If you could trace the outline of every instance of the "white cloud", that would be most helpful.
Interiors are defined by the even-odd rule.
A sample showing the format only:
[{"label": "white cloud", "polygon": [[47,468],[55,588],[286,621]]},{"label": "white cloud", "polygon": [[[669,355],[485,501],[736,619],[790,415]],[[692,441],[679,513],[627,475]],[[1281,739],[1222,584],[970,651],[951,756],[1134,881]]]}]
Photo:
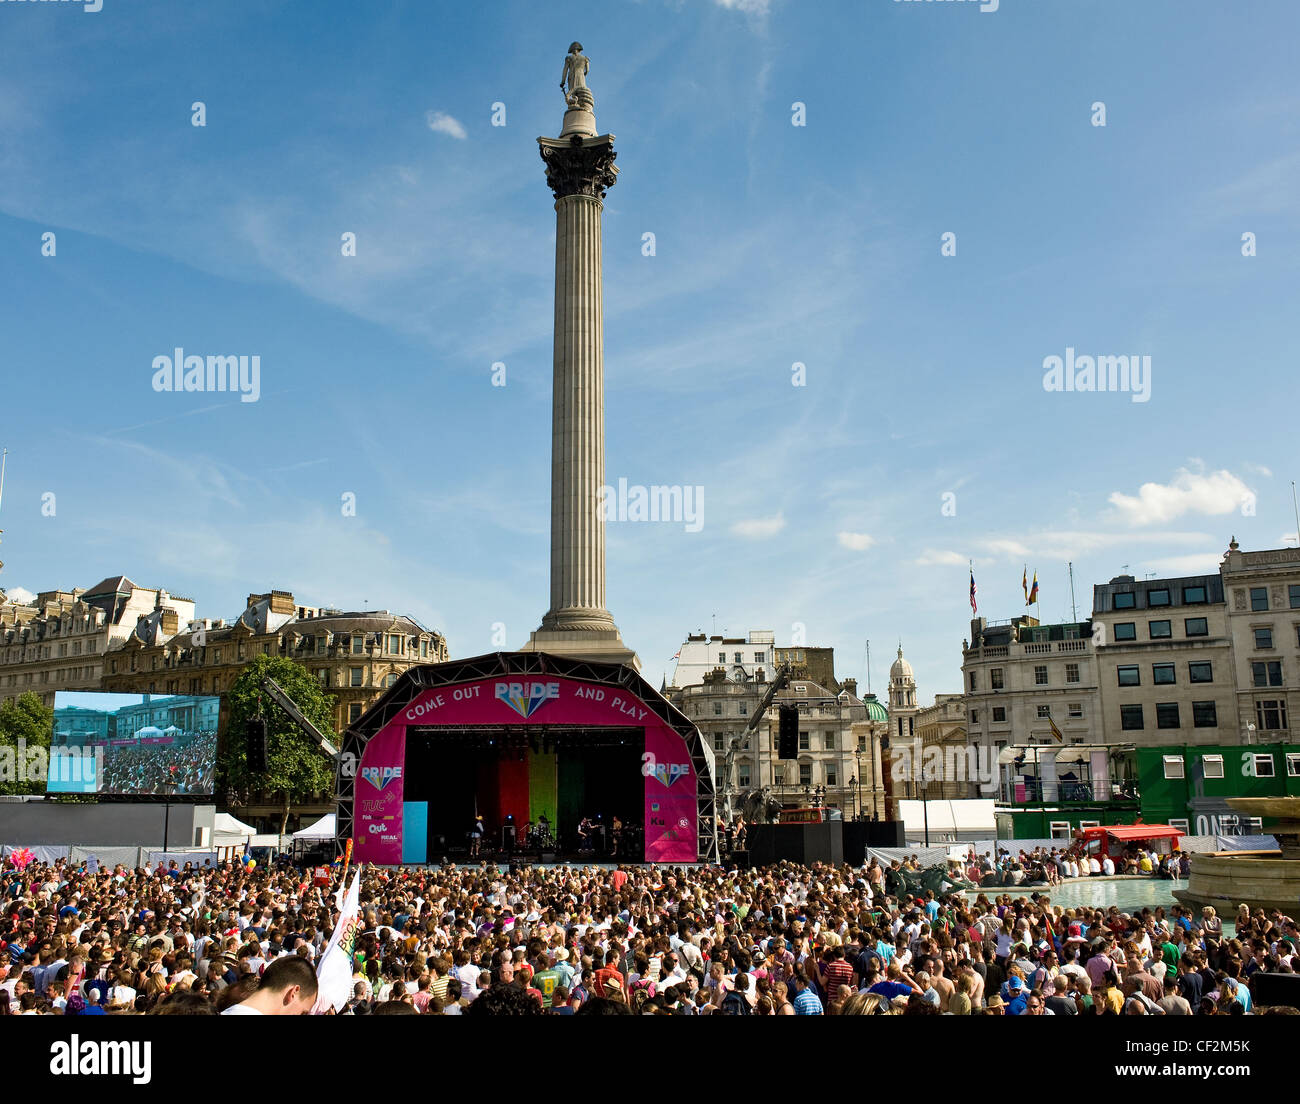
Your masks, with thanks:
[{"label": "white cloud", "polygon": [[426,118],[429,128],[433,131],[445,134],[457,139],[463,140],[467,139],[467,132],[462,124],[452,116],[438,111],[431,110],[426,113]]},{"label": "white cloud", "polygon": [[1246,501],[1253,501],[1253,494],[1248,486],[1236,476],[1225,470],[1204,474],[1181,469],[1168,485],[1149,482],[1142,485],[1136,497],[1116,491],[1108,499],[1130,525],[1163,524],[1187,513],[1223,515],[1237,511]]},{"label": "white cloud", "polygon": [[782,512],[770,518],[747,519],[734,523],[731,527],[731,532],[739,536],[749,539],[767,539],[773,537],[784,529],[786,524]]},{"label": "white cloud", "polygon": [[1283,546],[1294,544],[1300,544],[1300,537],[1297,533],[1292,532],[1281,535],[1280,544]]},{"label": "white cloud", "polygon": [[713,0],[717,6],[730,10],[737,10],[751,15],[766,16],[770,9],[771,0]]},{"label": "white cloud", "polygon": [[867,534],[840,531],[838,535],[838,541],[841,546],[854,551],[865,551],[877,543],[874,538]]},{"label": "white cloud", "polygon": [[1208,574],[1217,572],[1222,560],[1222,553],[1207,552],[1144,561],[1144,566],[1162,575],[1173,576]]},{"label": "white cloud", "polygon": [[992,555],[1013,558],[1023,558],[1031,554],[1027,546],[1018,541],[1007,539],[992,539],[979,542]]},{"label": "white cloud", "polygon": [[37,595],[21,587],[15,587],[6,592],[7,600],[15,604],[28,604],[34,600]]},{"label": "white cloud", "polygon": [[1257,474],[1267,478],[1271,478],[1273,474],[1270,468],[1266,466],[1252,463],[1243,463],[1242,466],[1244,470],[1253,474]]},{"label": "white cloud", "polygon": [[960,566],[965,564],[968,558],[957,552],[926,549],[918,558],[913,561],[917,566]]}]

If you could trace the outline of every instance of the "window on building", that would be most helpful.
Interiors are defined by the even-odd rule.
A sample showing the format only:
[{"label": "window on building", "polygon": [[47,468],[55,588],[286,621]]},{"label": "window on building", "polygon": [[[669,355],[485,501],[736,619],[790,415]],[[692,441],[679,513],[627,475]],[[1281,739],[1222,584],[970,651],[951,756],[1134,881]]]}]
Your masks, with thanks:
[{"label": "window on building", "polygon": [[973,693],[977,688],[977,672],[971,671],[969,674],[969,688]]},{"label": "window on building", "polygon": [[1257,687],[1272,686],[1282,686],[1281,661],[1257,661],[1251,663],[1253,685]]},{"label": "window on building", "polygon": [[1148,621],[1150,639],[1159,639],[1170,638],[1172,634],[1171,627],[1171,622],[1168,620]]},{"label": "window on building", "polygon": [[1082,703],[1068,703],[1068,717],[1076,719],[1083,717],[1083,708]]},{"label": "window on building", "polygon": [[1200,728],[1217,727],[1217,707],[1214,701],[1192,702],[1193,714],[1193,727]]},{"label": "window on building", "polygon": [[1250,607],[1252,611],[1267,611],[1269,608],[1269,597],[1267,587],[1256,587],[1250,589]]},{"label": "window on building", "polygon": [[1198,661],[1188,663],[1189,681],[1193,683],[1213,682],[1212,667],[1211,662],[1205,661]]},{"label": "window on building", "polygon": [[222,658],[222,651],[219,647],[214,650],[214,663],[220,663]]},{"label": "window on building", "polygon": [[743,763],[738,766],[738,785],[743,788],[750,787],[750,775],[751,769],[748,763]]},{"label": "window on building", "polygon": [[359,634],[351,636],[351,654],[358,655],[364,654],[364,637]]},{"label": "window on building", "polygon": [[394,685],[397,680],[398,676],[395,672],[391,672],[386,676],[385,685],[386,687],[390,687]]},{"label": "window on building", "polygon": [[1003,669],[999,668],[990,669],[991,688],[996,689],[1004,689]]},{"label": "window on building", "polygon": [[1180,727],[1178,703],[1158,703],[1156,707],[1157,729],[1176,729]]},{"label": "window on building", "polygon": [[362,712],[362,707],[361,703],[350,703],[348,709],[348,720],[349,724],[354,723],[360,719]]},{"label": "window on building", "polygon": [[350,686],[355,687],[361,687],[363,684],[363,667],[350,667]]},{"label": "window on building", "polygon": [[1254,773],[1257,778],[1271,778],[1275,776],[1275,767],[1274,758],[1271,753],[1257,753],[1253,755],[1254,765]]},{"label": "window on building", "polygon": [[1202,586],[1183,587],[1183,600],[1184,604],[1204,604],[1208,600],[1206,588]]},{"label": "window on building", "polygon": [[1170,605],[1170,594],[1168,588],[1161,588],[1159,589],[1152,589],[1147,592],[1147,601],[1148,607],[1162,607]]},{"label": "window on building", "polygon": [[809,732],[805,730],[801,730],[799,733],[799,741],[798,746],[799,750],[804,751],[810,750],[810,737]]},{"label": "window on building", "polygon": [[799,763],[799,784],[807,786],[812,784],[812,767],[810,763]]},{"label": "window on building", "polygon": [[1068,683],[1080,683],[1080,671],[1079,664],[1075,663],[1067,663],[1065,667],[1067,685]]},{"label": "window on building", "polygon": [[1294,584],[1288,585],[1289,605],[1292,609],[1300,608],[1300,585]]},{"label": "window on building", "polygon": [[1203,774],[1206,779],[1222,779],[1224,775],[1224,757],[1219,754],[1207,754],[1202,757]]},{"label": "window on building", "polygon": [[1140,669],[1138,665],[1123,665],[1117,667],[1117,684],[1121,686],[1136,686],[1140,685]]},{"label": "window on building", "polygon": [[315,671],[315,676],[322,686],[329,686],[329,670],[326,668],[322,668]]},{"label": "window on building", "polygon": [[837,750],[836,733],[828,731],[824,737],[824,750],[831,751]]},{"label": "window on building", "polygon": [[973,708],[970,712],[970,722],[973,724],[978,724],[978,710]]},{"label": "window on building", "polygon": [[1185,766],[1183,758],[1177,755],[1166,755],[1162,757],[1163,763],[1163,777],[1168,780],[1181,779],[1185,778]]},{"label": "window on building", "polygon": [[1129,622],[1127,623],[1116,623],[1113,627],[1113,637],[1115,641],[1132,641],[1136,639],[1136,630],[1135,623]]},{"label": "window on building", "polygon": [[743,664],[743,656],[741,652],[734,652],[734,663],[739,664]]},{"label": "window on building", "polygon": [[1050,705],[1041,705],[1041,704],[1036,707],[1036,714],[1039,719],[1045,719],[1050,718],[1051,714]]},{"label": "window on building", "polygon": [[713,701],[713,711],[714,715],[721,716],[723,711],[723,706],[721,701]]},{"label": "window on building", "polygon": [[1034,677],[1035,685],[1048,685],[1048,669],[1046,665],[1036,665],[1034,669]]},{"label": "window on building", "polygon": [[1285,700],[1277,700],[1269,699],[1256,701],[1257,724],[1259,729],[1273,731],[1287,729],[1286,704]]},{"label": "window on building", "polygon": [[1153,664],[1152,669],[1152,673],[1153,683],[1158,685],[1167,684],[1175,684],[1176,680],[1175,671],[1175,665],[1171,663],[1165,664]]},{"label": "window on building", "polygon": [[1142,705],[1138,704],[1133,705],[1126,705],[1121,707],[1121,730],[1142,730],[1144,726]]},{"label": "window on building", "polygon": [[1124,609],[1134,609],[1136,604],[1135,594],[1131,592],[1118,592],[1114,594],[1113,608],[1117,610]]},{"label": "window on building", "polygon": [[1072,839],[1073,833],[1073,827],[1070,821],[1049,821],[1049,828],[1050,838],[1066,840]]},{"label": "window on building", "polygon": [[737,712],[743,716],[747,716],[749,711],[747,704],[743,701],[739,701],[737,704]]},{"label": "window on building", "polygon": [[1178,830],[1184,834],[1190,834],[1189,820],[1186,818],[1169,818],[1167,822],[1169,826]]},{"label": "window on building", "polygon": [[1286,753],[1287,773],[1288,777],[1300,777],[1300,753],[1293,752]]},{"label": "window on building", "polygon": [[1185,618],[1185,635],[1188,637],[1208,636],[1208,620],[1205,618]]},{"label": "window on building", "polygon": [[753,655],[754,657],[753,662],[756,664],[762,664],[764,661],[764,652],[754,652]]},{"label": "window on building", "polygon": [[826,785],[829,787],[834,787],[838,785],[838,772],[835,766],[829,764],[826,769]]},{"label": "window on building", "polygon": [[420,641],[420,649],[419,653],[422,658],[426,658],[428,654],[428,640],[422,638]]},{"label": "window on building", "polygon": [[713,751],[721,753],[725,751],[725,738],[723,734],[719,732],[713,733]]},{"label": "window on building", "polygon": [[1260,628],[1254,630],[1254,645],[1257,650],[1269,650],[1273,648],[1272,632],[1271,628]]}]

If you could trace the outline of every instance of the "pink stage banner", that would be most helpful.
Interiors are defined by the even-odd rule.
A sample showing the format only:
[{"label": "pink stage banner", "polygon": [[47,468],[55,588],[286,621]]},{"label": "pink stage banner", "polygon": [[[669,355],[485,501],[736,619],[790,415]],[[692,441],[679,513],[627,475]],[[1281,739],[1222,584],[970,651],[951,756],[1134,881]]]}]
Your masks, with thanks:
[{"label": "pink stage banner", "polygon": [[407,726],[546,724],[601,727],[624,726],[645,729],[645,749],[641,765],[644,793],[645,860],[649,862],[695,862],[698,858],[698,780],[683,737],[636,696],[625,690],[556,677],[517,676],[492,678],[443,687],[422,693],[370,740],[363,755],[355,789],[356,851],[358,861],[387,865],[400,865],[402,848],[403,769]]}]

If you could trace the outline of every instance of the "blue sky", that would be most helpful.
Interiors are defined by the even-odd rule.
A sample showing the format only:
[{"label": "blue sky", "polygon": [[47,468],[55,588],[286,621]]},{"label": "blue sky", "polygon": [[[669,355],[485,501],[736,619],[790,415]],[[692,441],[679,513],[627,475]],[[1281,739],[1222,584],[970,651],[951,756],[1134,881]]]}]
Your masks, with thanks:
[{"label": "blue sky", "polygon": [[[616,134],[621,173],[604,209],[607,481],[704,487],[704,525],[619,523],[608,527],[608,606],[656,684],[686,632],[805,628],[807,643],[836,646],[838,673],[860,677],[869,638],[877,691],[901,636],[924,699],[960,688],[960,642],[968,634],[967,560],[974,560],[982,615],[1018,615],[1022,565],[1039,572],[1044,620],[1069,618],[1068,560],[1084,616],[1095,584],[1120,573],[1211,571],[1234,533],[1245,548],[1280,547],[1293,522],[1300,107],[1292,63],[1300,12],[1285,0],[1237,5],[1003,0],[995,12],[966,3],[709,0],[512,3],[107,0],[96,14],[72,4],[0,3],[0,353],[8,460],[0,585],[31,590],[89,585],[112,573],[196,599],[200,616],[235,616],[251,591],[291,589],[301,602],[405,611],[447,634],[453,657],[491,651],[494,623],[518,647],[547,607],[553,212],[534,138],[560,131],[560,64],[572,38],[585,44],[600,130]],[[261,398],[154,392],[152,360],[179,345],[191,353],[260,355]],[[1077,353],[1151,356],[1151,396],[1044,391],[1044,359]],[[357,233],[357,257],[341,257],[342,233]],[[190,126],[193,102],[206,104],[207,127]],[[506,363],[507,387],[491,386],[492,363]],[[44,232],[57,234],[57,256],[40,256]],[[807,365],[806,387],[791,387],[793,363]],[[956,234],[957,256],[941,256],[943,233]],[[1106,127],[1092,126],[1093,102],[1106,103]]]}]

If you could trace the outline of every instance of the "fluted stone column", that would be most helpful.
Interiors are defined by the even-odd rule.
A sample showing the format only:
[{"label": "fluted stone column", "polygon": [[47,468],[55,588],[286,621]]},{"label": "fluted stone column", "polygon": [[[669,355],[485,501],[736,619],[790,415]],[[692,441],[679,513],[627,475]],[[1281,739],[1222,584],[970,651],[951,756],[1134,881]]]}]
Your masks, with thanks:
[{"label": "fluted stone column", "polygon": [[606,603],[604,522],[600,509],[600,488],[605,484],[603,402],[602,210],[604,192],[616,182],[612,135],[595,136],[591,97],[585,94],[567,113],[561,139],[538,138],[549,185],[555,196],[556,226],[555,307],[554,316],[550,608],[524,650],[546,651],[569,656],[629,663],[640,669],[638,658],[623,643]]}]

